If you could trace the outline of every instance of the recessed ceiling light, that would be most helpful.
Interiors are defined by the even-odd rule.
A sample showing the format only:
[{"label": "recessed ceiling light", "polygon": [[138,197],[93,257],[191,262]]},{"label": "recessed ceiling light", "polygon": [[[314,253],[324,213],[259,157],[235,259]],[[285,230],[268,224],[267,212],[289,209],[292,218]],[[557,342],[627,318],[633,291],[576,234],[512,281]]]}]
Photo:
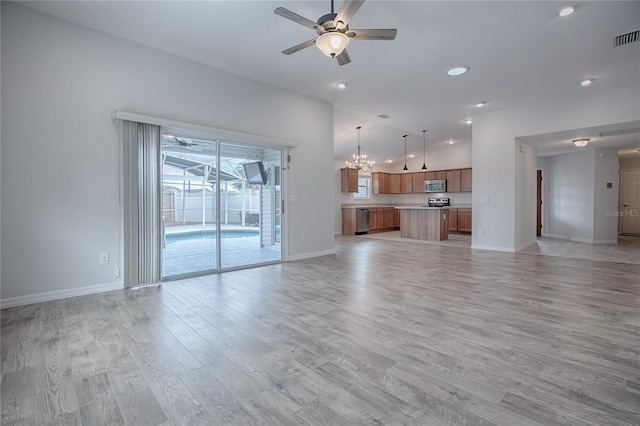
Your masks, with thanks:
[{"label": "recessed ceiling light", "polygon": [[469,125],[473,123],[472,119],[467,119],[463,122],[468,125]]},{"label": "recessed ceiling light", "polygon": [[382,119],[388,119],[390,116],[386,114],[381,114],[376,117],[378,117]]},{"label": "recessed ceiling light", "polygon": [[559,16],[564,17],[569,15],[573,13],[575,9],[575,6],[571,5],[569,6],[563,7],[559,12]]},{"label": "recessed ceiling light", "polygon": [[590,140],[591,139],[585,138],[581,139],[576,139],[571,142],[577,147],[585,147]]},{"label": "recessed ceiling light", "polygon": [[408,158],[415,158],[415,154],[411,153],[408,155]]},{"label": "recessed ceiling light", "polygon": [[345,89],[347,87],[346,83],[341,83],[343,82],[339,83],[338,82],[337,87],[340,89]]},{"label": "recessed ceiling light", "polygon": [[387,163],[391,163],[396,159],[392,158],[389,158],[384,161]]},{"label": "recessed ceiling light", "polygon": [[478,107],[482,107],[488,103],[485,101],[481,102],[479,102],[475,105]]},{"label": "recessed ceiling light", "polygon": [[448,143],[450,145],[454,144],[454,141],[453,140],[449,140]]},{"label": "recessed ceiling light", "polygon": [[449,76],[456,76],[464,74],[470,70],[470,68],[466,66],[456,66],[451,68],[446,71]]},{"label": "recessed ceiling light", "polygon": [[581,81],[581,86],[588,86],[592,84],[594,80],[593,78],[589,78]]}]

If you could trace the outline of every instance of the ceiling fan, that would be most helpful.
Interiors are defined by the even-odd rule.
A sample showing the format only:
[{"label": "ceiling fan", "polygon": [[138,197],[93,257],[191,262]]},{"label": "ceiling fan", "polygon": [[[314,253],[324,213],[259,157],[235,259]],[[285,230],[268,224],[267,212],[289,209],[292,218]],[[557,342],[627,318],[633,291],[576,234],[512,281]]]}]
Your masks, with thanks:
[{"label": "ceiling fan", "polygon": [[348,24],[365,0],[345,0],[337,14],[334,11],[334,1],[331,0],[331,13],[324,15],[314,22],[280,6],[274,10],[275,14],[312,29],[317,32],[318,36],[281,52],[286,55],[290,55],[314,44],[326,55],[336,59],[340,65],[349,64],[351,60],[346,50],[350,40],[395,40],[397,29],[350,29]]}]

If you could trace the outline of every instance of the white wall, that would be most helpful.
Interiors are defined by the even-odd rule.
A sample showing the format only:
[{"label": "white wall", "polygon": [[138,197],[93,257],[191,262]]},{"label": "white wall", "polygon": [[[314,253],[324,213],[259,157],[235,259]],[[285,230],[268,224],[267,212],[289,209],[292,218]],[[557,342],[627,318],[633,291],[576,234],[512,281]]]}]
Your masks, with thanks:
[{"label": "white wall", "polygon": [[622,170],[631,170],[633,169],[640,170],[640,153],[637,158],[629,158],[619,159],[619,169]]},{"label": "white wall", "polygon": [[594,214],[594,202],[595,150],[587,149],[573,153],[555,156],[548,158],[544,178],[548,183],[548,190],[545,200],[548,212],[544,225],[545,235],[557,238],[568,239],[585,242],[593,242]]},{"label": "white wall", "polygon": [[516,169],[515,178],[515,211],[516,217],[520,219],[515,221],[515,250],[518,251],[536,242],[536,219],[537,183],[536,179],[537,163],[537,157],[536,150],[524,143],[518,141],[516,144],[515,157],[515,165]]},{"label": "white wall", "polygon": [[[514,251],[520,246],[535,237],[535,226],[529,227],[530,216],[519,214],[516,209],[516,199],[526,199],[531,184],[527,182],[516,184],[516,176],[522,172],[526,180],[535,180],[535,173],[530,175],[522,167],[530,167],[530,162],[516,163],[516,138],[521,137],[596,126],[634,121],[640,114],[640,104],[633,90],[590,91],[577,88],[574,97],[508,110],[502,110],[475,116],[472,130],[473,188],[473,224],[472,247],[499,250]],[[479,204],[480,197],[489,198],[489,204]],[[479,229],[484,229],[484,235],[479,235]]]},{"label": "white wall", "polygon": [[[593,227],[593,243],[617,243],[618,219],[617,215],[607,214],[607,212],[614,212],[618,211],[619,199],[619,172],[618,149],[595,149],[594,174],[594,195],[593,216],[594,220]],[[611,188],[607,187],[610,183]]]},{"label": "white wall", "polygon": [[[23,302],[122,286],[121,279],[113,279],[114,260],[119,257],[118,136],[110,115],[115,109],[209,126],[297,141],[298,147],[292,150],[288,173],[289,195],[298,195],[298,203],[286,206],[289,256],[296,258],[333,252],[334,204],[333,165],[333,107],[329,104],[288,92],[73,24],[6,2],[2,2],[2,180],[5,184],[2,193],[2,301]],[[98,265],[99,252],[111,252],[111,265]],[[303,233],[308,235],[308,242],[300,241]]]}]

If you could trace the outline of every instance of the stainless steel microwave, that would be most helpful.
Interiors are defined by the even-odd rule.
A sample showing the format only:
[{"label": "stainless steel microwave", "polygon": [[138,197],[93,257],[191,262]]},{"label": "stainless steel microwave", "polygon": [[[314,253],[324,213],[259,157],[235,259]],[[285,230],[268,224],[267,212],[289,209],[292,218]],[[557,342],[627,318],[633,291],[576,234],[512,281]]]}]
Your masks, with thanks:
[{"label": "stainless steel microwave", "polygon": [[443,193],[447,191],[447,183],[446,179],[439,179],[435,180],[424,180],[425,190],[426,193]]}]

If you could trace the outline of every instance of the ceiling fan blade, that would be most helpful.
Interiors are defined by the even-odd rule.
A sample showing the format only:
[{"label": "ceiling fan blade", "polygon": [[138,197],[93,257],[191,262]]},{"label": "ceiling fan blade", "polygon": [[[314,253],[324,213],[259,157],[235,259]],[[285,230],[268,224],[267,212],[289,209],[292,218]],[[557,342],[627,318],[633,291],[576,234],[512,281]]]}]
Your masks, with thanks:
[{"label": "ceiling fan blade", "polygon": [[351,60],[349,54],[348,55],[346,48],[340,55],[336,56],[337,62],[338,60],[339,65],[345,65],[351,62]]},{"label": "ceiling fan blade", "polygon": [[338,29],[346,27],[352,18],[362,5],[364,2],[364,0],[345,0],[337,14],[336,18],[334,20]]},{"label": "ceiling fan blade", "polygon": [[345,33],[350,39],[361,40],[394,40],[397,34],[397,29],[350,29]]},{"label": "ceiling fan blade", "polygon": [[315,44],[316,39],[315,38],[309,40],[282,51],[282,53],[286,55],[290,55],[299,51]]},{"label": "ceiling fan blade", "polygon": [[279,7],[274,10],[275,14],[307,27],[312,29],[318,32],[319,34],[324,31],[324,28],[318,25],[318,24],[291,11],[282,7]]}]

